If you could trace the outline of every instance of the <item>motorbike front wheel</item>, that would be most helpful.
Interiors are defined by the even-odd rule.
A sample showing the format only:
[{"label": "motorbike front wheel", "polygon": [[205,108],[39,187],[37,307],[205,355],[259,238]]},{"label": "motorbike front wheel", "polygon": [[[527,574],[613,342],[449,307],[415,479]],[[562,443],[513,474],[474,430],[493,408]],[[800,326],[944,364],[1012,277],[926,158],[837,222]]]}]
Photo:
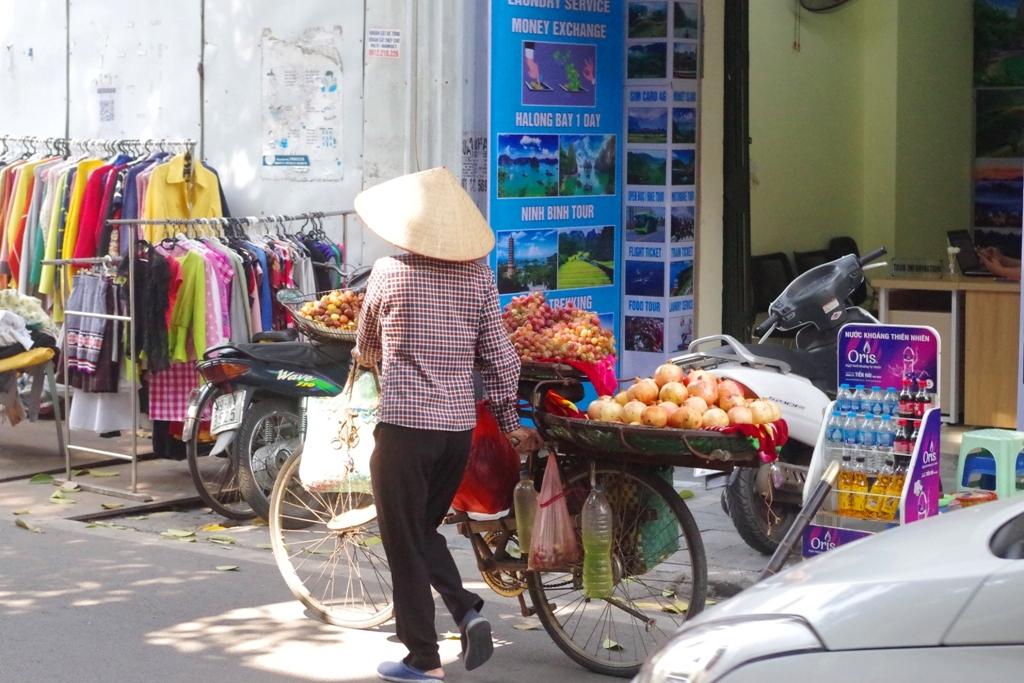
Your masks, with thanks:
[{"label": "motorbike front wheel", "polygon": [[260,518],[269,521],[270,505],[270,496],[280,469],[300,444],[300,408],[296,401],[275,398],[254,401],[249,407],[233,443],[234,457],[237,463],[239,484],[242,496]]},{"label": "motorbike front wheel", "polygon": [[[725,489],[725,499],[730,517],[739,535],[749,547],[765,555],[771,556],[794,521],[800,508],[792,504],[769,500],[762,492],[763,487],[758,483],[759,468],[742,468]],[[771,476],[766,472],[760,476]],[[761,468],[770,468],[768,464]]]}]

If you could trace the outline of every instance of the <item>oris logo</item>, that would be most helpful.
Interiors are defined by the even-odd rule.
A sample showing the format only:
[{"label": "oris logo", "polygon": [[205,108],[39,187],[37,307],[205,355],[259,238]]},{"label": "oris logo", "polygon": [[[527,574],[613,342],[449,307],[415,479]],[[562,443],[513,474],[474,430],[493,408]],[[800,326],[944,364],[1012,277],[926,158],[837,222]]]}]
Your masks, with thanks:
[{"label": "oris logo", "polygon": [[922,459],[923,464],[936,464],[939,460],[939,455],[935,447],[935,443],[931,442],[928,448],[923,452]]},{"label": "oris logo", "polygon": [[814,535],[810,540],[809,545],[812,550],[816,552],[826,552],[834,549],[836,545],[832,538],[831,531],[824,531],[826,532],[819,537]]},{"label": "oris logo", "polygon": [[858,364],[865,364],[874,365],[878,363],[877,355],[873,353],[868,342],[866,340],[861,350],[854,348],[850,349],[847,355],[848,362]]}]

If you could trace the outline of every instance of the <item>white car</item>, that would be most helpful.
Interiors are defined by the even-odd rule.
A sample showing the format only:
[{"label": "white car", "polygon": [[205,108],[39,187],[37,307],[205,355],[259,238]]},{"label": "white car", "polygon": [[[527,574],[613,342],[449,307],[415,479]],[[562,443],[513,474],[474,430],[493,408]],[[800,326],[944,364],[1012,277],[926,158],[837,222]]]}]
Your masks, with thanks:
[{"label": "white car", "polygon": [[741,683],[796,682],[869,683],[884,681],[958,682],[1024,682],[1024,497],[1018,498],[975,506],[879,534],[830,551],[817,558],[796,565],[694,618],[646,663],[633,683]]}]

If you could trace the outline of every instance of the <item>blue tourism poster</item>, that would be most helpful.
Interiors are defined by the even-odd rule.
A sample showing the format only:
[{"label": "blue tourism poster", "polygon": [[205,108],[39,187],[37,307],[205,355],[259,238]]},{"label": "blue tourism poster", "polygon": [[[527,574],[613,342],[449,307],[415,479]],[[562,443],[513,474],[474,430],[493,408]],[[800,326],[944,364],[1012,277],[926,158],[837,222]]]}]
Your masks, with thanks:
[{"label": "blue tourism poster", "polygon": [[623,106],[621,95],[624,81],[624,0],[595,0],[579,3],[491,0],[491,12],[488,189],[488,218],[496,234],[497,247],[491,258],[503,306],[514,296],[540,290],[554,307],[569,304],[599,313],[603,322],[619,336],[622,272],[621,258]]}]

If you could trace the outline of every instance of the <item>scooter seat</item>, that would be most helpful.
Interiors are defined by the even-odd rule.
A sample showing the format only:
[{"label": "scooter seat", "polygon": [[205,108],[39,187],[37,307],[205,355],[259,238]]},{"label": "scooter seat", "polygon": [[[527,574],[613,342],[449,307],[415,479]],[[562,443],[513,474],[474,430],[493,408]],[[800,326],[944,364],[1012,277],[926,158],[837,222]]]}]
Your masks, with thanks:
[{"label": "scooter seat", "polygon": [[295,341],[298,339],[298,333],[293,327],[285,330],[276,330],[260,332],[255,333],[252,337],[252,342],[257,343],[275,343]]},{"label": "scooter seat", "polygon": [[235,353],[263,362],[298,368],[323,368],[338,367],[347,369],[351,360],[351,352],[354,345],[350,343],[316,345],[306,342],[280,342],[271,344],[255,343],[230,345],[219,350],[220,355]]}]

